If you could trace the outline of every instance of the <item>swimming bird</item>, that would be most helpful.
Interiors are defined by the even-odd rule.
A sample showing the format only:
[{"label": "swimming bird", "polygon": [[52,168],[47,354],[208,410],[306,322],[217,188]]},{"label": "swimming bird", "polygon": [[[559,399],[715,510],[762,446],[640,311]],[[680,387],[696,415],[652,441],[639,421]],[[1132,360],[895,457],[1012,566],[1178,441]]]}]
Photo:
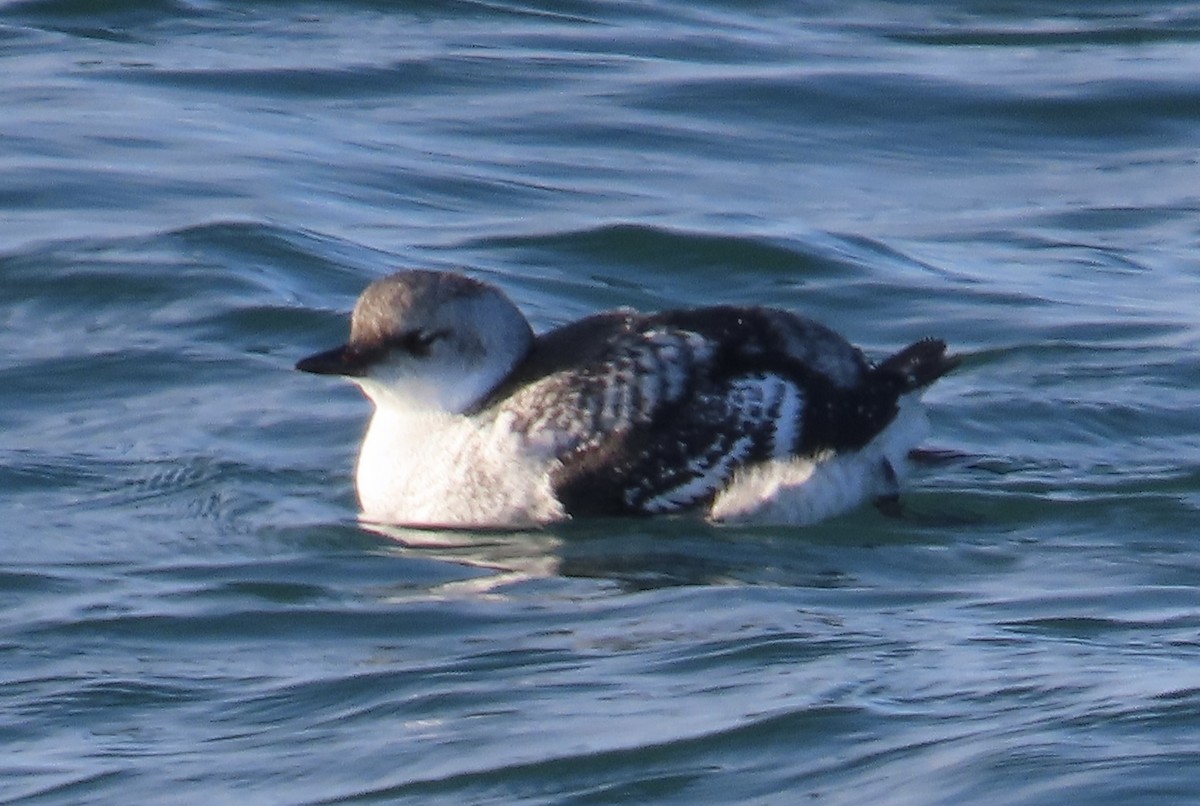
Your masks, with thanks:
[{"label": "swimming bird", "polygon": [[429,527],[519,527],[583,516],[628,516],[694,512],[714,521],[810,524],[850,510],[872,498],[895,495],[908,452],[923,438],[924,418],[914,398],[958,363],[940,339],[921,339],[876,364],[830,328],[785,310],[727,305],[646,313],[625,309],[599,313],[535,336],[522,312],[498,288],[454,272],[411,270],[372,282],[356,301],[347,344],[298,361],[297,370],[344,377],[358,385],[375,407],[356,462],[356,487],[366,521]]}]

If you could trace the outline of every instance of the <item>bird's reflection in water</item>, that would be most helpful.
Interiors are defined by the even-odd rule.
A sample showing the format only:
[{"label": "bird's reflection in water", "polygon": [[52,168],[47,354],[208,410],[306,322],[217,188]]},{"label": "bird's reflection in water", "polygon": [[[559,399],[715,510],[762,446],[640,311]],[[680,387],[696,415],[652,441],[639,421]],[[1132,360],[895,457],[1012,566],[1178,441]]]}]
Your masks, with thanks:
[{"label": "bird's reflection in water", "polygon": [[470,531],[423,529],[364,523],[363,527],[390,540],[386,552],[401,556],[450,563],[481,572],[473,576],[442,582],[425,594],[436,596],[504,595],[516,585],[563,578],[595,580],[628,592],[687,585],[797,583],[827,588],[841,584],[842,575],[824,565],[822,553],[809,542],[796,540],[792,530],[740,529],[716,527],[688,518],[649,519],[601,519],[526,531]]},{"label": "bird's reflection in water", "polygon": [[761,554],[755,551],[755,540],[744,535],[685,518],[645,520],[616,518],[536,530],[516,531],[476,531],[417,529],[364,522],[361,526],[392,541],[386,551],[408,557],[452,563],[484,572],[477,576],[439,584],[434,595],[497,595],[517,584],[555,578],[579,578],[610,582],[630,591],[696,584],[732,584],[762,580]]},{"label": "bird's reflection in water", "polygon": [[546,531],[475,531],[423,529],[365,522],[360,524],[366,529],[392,541],[387,550],[391,554],[450,563],[481,571],[480,575],[439,583],[429,594],[443,596],[500,594],[507,587],[523,582],[560,576],[562,539]]}]

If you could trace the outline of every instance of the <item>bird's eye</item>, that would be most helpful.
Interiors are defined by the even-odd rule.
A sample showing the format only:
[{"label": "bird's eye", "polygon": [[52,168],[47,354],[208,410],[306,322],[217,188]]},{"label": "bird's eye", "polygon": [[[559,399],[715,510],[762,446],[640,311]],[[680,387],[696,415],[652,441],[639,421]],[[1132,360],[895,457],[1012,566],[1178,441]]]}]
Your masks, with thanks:
[{"label": "bird's eye", "polygon": [[391,340],[390,346],[400,349],[413,356],[420,358],[427,357],[434,342],[449,335],[448,330],[426,331],[414,329],[402,333]]}]

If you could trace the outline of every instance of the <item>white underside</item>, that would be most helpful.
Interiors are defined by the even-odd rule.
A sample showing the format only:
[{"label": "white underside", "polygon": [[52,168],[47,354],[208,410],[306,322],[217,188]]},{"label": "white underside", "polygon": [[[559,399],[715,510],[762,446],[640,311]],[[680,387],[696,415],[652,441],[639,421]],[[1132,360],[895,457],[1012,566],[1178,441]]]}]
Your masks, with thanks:
[{"label": "white underside", "polygon": [[898,492],[896,485],[907,473],[909,452],[923,441],[928,431],[928,420],[915,399],[902,401],[900,413],[892,423],[862,450],[813,458],[769,462],[751,467],[736,475],[732,483],[715,498],[708,517],[715,522],[734,523],[782,524],[806,526],[849,512],[873,498]]},{"label": "white underside", "polygon": [[[381,523],[450,528],[523,527],[564,520],[567,516],[552,492],[549,475],[555,461],[507,429],[502,419],[485,424],[462,415],[398,413],[377,407],[365,437],[357,466],[357,486],[364,519]],[[915,400],[903,402],[899,417],[861,451],[804,459],[767,462],[738,473],[729,487],[717,496],[707,516],[717,522],[808,525],[849,511],[876,496],[895,492],[896,476],[904,477],[907,453],[924,439],[928,424]]]},{"label": "white underside", "polygon": [[461,415],[396,413],[377,407],[363,442],[356,471],[356,483],[365,519],[383,523],[460,528],[530,526],[564,519],[565,513],[550,488],[548,461],[532,456],[514,435],[499,426],[481,427],[479,423]]}]

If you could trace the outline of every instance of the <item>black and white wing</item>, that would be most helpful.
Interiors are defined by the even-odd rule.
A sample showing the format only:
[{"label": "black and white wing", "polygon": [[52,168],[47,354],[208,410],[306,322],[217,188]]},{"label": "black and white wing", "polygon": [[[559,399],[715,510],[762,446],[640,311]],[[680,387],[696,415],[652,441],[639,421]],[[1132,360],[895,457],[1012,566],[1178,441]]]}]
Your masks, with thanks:
[{"label": "black and white wing", "polygon": [[500,418],[536,454],[552,460],[551,483],[560,501],[571,514],[632,514],[673,512],[705,504],[728,485],[737,469],[762,461],[861,449],[894,419],[900,396],[926,385],[954,366],[940,340],[919,341],[875,366],[841,336],[818,323],[782,311],[755,308],[715,307],[646,315],[618,311],[585,319],[540,337],[532,356],[484,405],[490,416]]},{"label": "black and white wing", "polygon": [[661,318],[627,316],[612,318],[602,349],[526,383],[495,406],[496,416],[505,417],[511,430],[523,435],[533,450],[558,460],[551,479],[560,501],[573,514],[626,514],[668,512],[685,509],[710,500],[743,464],[791,455],[800,441],[805,394],[796,380],[766,366],[741,366],[729,356],[729,340],[678,326]]}]

